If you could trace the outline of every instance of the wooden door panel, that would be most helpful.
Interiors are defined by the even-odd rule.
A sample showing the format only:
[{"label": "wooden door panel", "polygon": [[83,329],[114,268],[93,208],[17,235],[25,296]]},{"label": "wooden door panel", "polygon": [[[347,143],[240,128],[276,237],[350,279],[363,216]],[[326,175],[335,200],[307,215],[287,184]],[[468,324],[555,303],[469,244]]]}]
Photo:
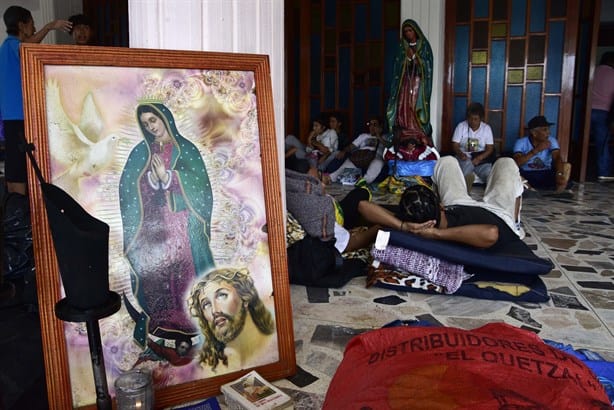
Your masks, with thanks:
[{"label": "wooden door panel", "polygon": [[389,93],[393,61],[399,43],[400,13],[400,0],[375,1],[371,0],[315,0],[311,1],[285,0],[286,30],[285,34],[287,62],[286,78],[288,86],[286,90],[286,133],[292,133],[303,139],[310,126],[312,119],[322,113],[339,112],[343,119],[343,127],[348,138],[352,139],[366,129],[364,125],[370,116],[384,116]]},{"label": "wooden door panel", "polygon": [[105,46],[129,47],[128,0],[83,0],[83,13],[91,19],[96,35],[96,45]]}]

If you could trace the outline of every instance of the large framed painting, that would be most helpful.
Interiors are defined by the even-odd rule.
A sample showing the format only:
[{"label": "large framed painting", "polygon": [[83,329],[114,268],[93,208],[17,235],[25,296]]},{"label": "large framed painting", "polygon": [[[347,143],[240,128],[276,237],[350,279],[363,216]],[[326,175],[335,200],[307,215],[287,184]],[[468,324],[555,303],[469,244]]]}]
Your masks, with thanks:
[{"label": "large framed painting", "polygon": [[[119,311],[98,321],[110,397],[115,397],[114,382],[120,374],[132,369],[148,369],[153,376],[157,409],[219,394],[220,386],[254,369],[271,381],[296,372],[285,244],[285,235],[268,57],[261,55],[23,44],[21,48],[26,135],[44,179],[68,193],[92,216],[109,225],[108,268],[110,289],[122,297]],[[38,293],[49,405],[53,408],[92,408],[97,401],[85,323],[58,320],[53,308],[65,295],[38,177],[29,166],[29,189]]]}]

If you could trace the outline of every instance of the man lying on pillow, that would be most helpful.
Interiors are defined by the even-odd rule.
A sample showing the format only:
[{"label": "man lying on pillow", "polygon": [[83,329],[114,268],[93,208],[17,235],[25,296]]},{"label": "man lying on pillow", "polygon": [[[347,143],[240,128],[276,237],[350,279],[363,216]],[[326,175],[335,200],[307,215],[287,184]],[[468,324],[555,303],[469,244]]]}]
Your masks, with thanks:
[{"label": "man lying on pillow", "polygon": [[520,225],[520,215],[523,187],[517,165],[512,158],[500,158],[494,164],[490,174],[482,201],[474,200],[468,195],[464,177],[458,163],[454,157],[447,156],[439,159],[434,169],[433,179],[436,192],[420,185],[408,187],[403,194],[396,214],[371,202],[363,201],[359,203],[359,212],[373,223],[392,227],[431,239],[451,241],[495,251],[506,250],[512,247],[524,237],[524,232]]}]

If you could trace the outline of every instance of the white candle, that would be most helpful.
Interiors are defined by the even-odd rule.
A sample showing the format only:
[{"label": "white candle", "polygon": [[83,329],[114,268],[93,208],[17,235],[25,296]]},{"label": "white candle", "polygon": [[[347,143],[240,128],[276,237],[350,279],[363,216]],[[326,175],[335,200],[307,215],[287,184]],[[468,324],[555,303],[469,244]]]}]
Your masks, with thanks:
[{"label": "white candle", "polygon": [[153,409],[154,400],[151,374],[147,371],[138,369],[126,372],[120,375],[115,382],[115,389],[117,405],[117,410],[133,410],[138,409],[149,410]]}]

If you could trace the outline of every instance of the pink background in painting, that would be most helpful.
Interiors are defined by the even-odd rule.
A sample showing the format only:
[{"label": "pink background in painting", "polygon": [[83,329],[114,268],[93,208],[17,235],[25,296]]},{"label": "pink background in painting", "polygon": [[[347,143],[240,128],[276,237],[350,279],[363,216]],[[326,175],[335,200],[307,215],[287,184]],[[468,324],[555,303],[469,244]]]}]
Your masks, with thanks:
[{"label": "pink background in painting", "polygon": [[[253,72],[149,69],[124,67],[45,66],[47,120],[52,182],[65,189],[89,212],[110,225],[109,268],[111,289],[121,294],[126,293],[132,301],[128,268],[122,249],[122,230],[119,206],[118,184],[123,167],[131,150],[143,138],[134,112],[140,100],[156,100],[165,104],[173,113],[179,132],[197,146],[204,160],[213,190],[214,202],[210,245],[217,266],[247,267],[265,304],[273,313],[272,281],[267,236],[264,230],[266,219]],[[134,323],[123,306],[118,313],[100,322],[108,380],[111,392],[114,380],[120,372],[130,369],[142,350],[132,339]],[[80,323],[66,323],[65,328],[74,404],[79,406],[95,403],[95,397],[85,325]],[[210,376],[196,363],[182,367],[174,367],[157,363],[154,369],[168,386]],[[67,121],[100,129],[95,135],[85,135],[93,143],[84,143],[66,127]],[[275,348],[259,364],[273,363],[279,359]]]}]

